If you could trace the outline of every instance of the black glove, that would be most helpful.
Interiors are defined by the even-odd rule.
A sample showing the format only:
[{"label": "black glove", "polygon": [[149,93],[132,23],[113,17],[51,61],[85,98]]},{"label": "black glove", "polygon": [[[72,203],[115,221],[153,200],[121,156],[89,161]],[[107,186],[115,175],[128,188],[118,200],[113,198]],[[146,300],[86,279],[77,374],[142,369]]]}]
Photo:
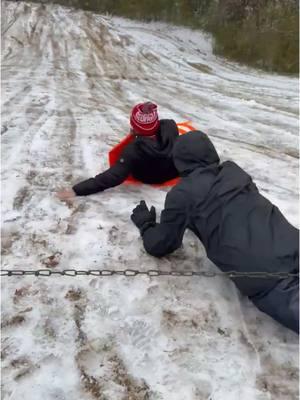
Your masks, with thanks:
[{"label": "black glove", "polygon": [[156,222],[156,214],[155,207],[151,207],[150,212],[144,200],[142,200],[138,206],[134,209],[132,213],[131,218],[133,222],[137,227],[140,231],[141,235],[151,226],[155,226]]}]

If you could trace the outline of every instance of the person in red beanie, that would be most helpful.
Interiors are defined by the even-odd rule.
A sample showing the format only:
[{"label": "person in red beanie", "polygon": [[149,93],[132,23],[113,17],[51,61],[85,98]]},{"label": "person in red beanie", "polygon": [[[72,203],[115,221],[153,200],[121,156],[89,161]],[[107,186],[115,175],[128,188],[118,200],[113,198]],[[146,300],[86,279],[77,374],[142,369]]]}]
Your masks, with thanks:
[{"label": "person in red beanie", "polygon": [[159,120],[156,104],[149,102],[134,105],[130,116],[131,134],[135,137],[134,141],[127,145],[117,163],[102,173],[74,185],[72,189],[63,190],[58,192],[57,195],[61,200],[68,200],[75,196],[83,196],[93,194],[119,185],[126,180],[129,175],[142,182],[148,184],[158,184],[178,177],[178,173],[174,165],[172,157],[172,151],[174,143],[179,134],[177,126],[174,120],[165,119]]}]

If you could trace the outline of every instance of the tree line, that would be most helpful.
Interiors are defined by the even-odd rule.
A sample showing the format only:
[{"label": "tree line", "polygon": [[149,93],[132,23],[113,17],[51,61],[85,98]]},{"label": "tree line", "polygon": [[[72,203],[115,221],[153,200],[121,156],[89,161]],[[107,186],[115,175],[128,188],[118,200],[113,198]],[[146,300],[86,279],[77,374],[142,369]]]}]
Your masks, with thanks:
[{"label": "tree line", "polygon": [[275,72],[295,74],[299,73],[299,4],[297,0],[52,0],[56,3],[101,13],[107,13],[147,21],[158,20],[205,30],[211,33],[214,39],[214,53],[245,64]]}]

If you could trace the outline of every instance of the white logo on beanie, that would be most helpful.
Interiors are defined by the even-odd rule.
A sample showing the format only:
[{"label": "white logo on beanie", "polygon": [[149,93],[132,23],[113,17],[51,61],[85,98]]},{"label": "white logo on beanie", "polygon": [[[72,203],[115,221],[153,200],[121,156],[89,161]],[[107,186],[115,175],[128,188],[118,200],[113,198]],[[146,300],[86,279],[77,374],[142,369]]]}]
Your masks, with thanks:
[{"label": "white logo on beanie", "polygon": [[134,119],[136,119],[136,121],[142,124],[150,124],[156,121],[157,119],[157,115],[156,110],[149,113],[143,113],[142,111],[138,110],[136,114],[134,115]]}]

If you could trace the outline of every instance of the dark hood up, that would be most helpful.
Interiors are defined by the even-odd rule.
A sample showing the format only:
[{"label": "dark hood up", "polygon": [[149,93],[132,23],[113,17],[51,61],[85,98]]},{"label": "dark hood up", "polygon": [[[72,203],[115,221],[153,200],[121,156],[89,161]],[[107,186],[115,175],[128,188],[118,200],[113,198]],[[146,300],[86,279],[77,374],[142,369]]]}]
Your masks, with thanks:
[{"label": "dark hood up", "polygon": [[178,171],[180,175],[185,175],[200,167],[204,168],[220,162],[220,160],[216,150],[213,144],[210,140],[206,134],[200,131],[193,131],[180,136],[176,141],[173,150],[173,159],[175,166]]},{"label": "dark hood up", "polygon": [[141,150],[141,152],[155,158],[160,158],[171,157],[174,144],[179,134],[177,126],[174,120],[169,120],[165,119],[160,121],[160,126],[158,131],[156,135],[157,139],[155,140],[145,137],[137,137],[135,141],[137,148]]}]

